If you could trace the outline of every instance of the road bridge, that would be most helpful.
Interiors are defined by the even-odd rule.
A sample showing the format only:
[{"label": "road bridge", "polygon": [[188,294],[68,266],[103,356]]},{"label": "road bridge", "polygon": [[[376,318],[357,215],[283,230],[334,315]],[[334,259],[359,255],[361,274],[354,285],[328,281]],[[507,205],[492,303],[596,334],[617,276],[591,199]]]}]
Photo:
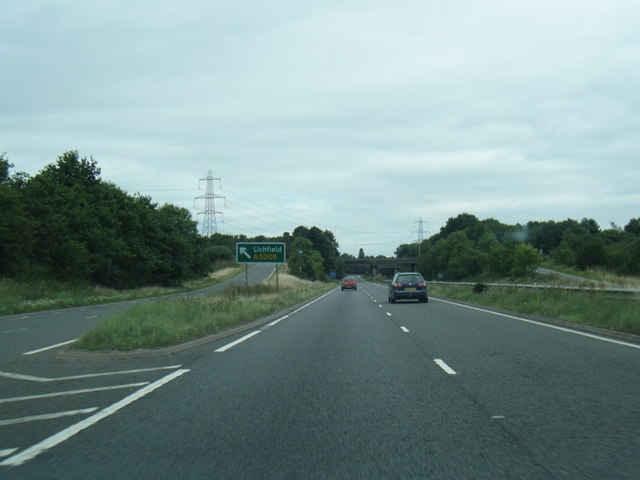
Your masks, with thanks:
[{"label": "road bridge", "polygon": [[357,271],[368,270],[371,276],[375,275],[381,269],[392,268],[396,271],[416,271],[418,258],[416,257],[405,257],[403,258],[358,259],[348,260],[343,260],[344,267],[347,272],[351,269]]}]

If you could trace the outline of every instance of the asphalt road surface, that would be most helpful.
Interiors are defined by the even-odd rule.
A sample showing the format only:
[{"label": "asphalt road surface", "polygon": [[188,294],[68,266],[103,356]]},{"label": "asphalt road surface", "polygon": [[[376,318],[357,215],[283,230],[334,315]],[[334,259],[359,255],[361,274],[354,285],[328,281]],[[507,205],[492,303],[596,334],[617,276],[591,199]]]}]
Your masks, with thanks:
[{"label": "asphalt road surface", "polygon": [[[25,356],[25,344],[11,349],[11,335],[20,336],[17,323],[0,319],[3,351],[0,361],[0,478],[41,479],[384,478],[479,479],[640,479],[640,345],[563,330],[431,298],[427,305],[413,302],[388,304],[386,288],[361,281],[357,291],[334,290],[299,309],[258,328],[190,350],[154,359],[71,361],[56,358],[56,348]],[[50,342],[53,329],[64,339],[77,334],[72,312],[64,312],[45,321],[30,333],[34,346],[40,329]]]}]

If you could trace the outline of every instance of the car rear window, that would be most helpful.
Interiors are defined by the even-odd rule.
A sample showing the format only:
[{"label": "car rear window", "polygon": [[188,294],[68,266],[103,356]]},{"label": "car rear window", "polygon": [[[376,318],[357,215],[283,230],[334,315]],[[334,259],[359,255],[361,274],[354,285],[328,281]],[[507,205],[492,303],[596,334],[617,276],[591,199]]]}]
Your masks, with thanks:
[{"label": "car rear window", "polygon": [[414,275],[404,275],[398,277],[398,282],[403,283],[411,283],[418,282],[422,281],[422,278]]}]

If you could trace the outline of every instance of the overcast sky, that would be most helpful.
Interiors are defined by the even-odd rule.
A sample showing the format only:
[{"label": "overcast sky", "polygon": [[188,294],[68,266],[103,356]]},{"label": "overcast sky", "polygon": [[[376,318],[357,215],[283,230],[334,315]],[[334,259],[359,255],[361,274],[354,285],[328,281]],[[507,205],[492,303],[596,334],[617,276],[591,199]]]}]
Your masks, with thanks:
[{"label": "overcast sky", "polygon": [[218,232],[272,236],[304,224],[334,231],[342,252],[392,255],[397,245],[418,240],[419,218],[424,220],[425,237],[438,232],[448,218],[463,212],[508,223],[593,217],[604,229],[640,216],[640,2],[636,0],[491,0],[343,1],[89,0],[26,0],[4,3],[0,17],[0,149],[19,171],[35,174],[68,149],[97,160],[103,178],[131,193],[139,192],[159,201],[193,209],[200,179],[210,171],[221,180],[214,193],[227,197],[216,201]]}]

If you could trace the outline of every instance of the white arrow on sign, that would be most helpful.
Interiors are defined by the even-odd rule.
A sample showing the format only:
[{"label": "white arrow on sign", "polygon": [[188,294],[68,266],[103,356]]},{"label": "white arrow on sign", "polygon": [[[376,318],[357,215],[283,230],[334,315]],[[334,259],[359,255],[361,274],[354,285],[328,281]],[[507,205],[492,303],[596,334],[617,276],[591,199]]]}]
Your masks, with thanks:
[{"label": "white arrow on sign", "polygon": [[245,247],[240,247],[239,249],[240,253],[244,255],[249,259],[251,259],[251,255],[249,253],[248,255],[247,248]]}]

